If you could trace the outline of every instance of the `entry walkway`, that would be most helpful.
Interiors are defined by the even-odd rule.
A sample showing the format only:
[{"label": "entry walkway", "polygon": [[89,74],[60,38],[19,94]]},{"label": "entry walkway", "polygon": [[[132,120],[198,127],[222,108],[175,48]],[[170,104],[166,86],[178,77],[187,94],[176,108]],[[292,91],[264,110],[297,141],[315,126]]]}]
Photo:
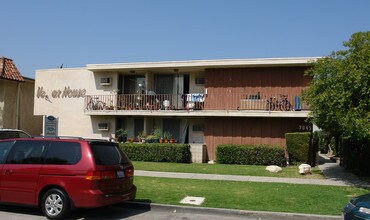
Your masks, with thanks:
[{"label": "entry walkway", "polygon": [[359,187],[370,188],[370,183],[361,180],[351,173],[347,172],[341,167],[337,163],[333,162],[328,158],[321,155],[320,161],[322,162],[319,166],[323,173],[326,179],[315,179],[293,178],[268,177],[250,176],[229,175],[207,174],[188,173],[168,172],[148,171],[138,170],[134,171],[136,176],[161,177],[168,178],[191,179],[220,180],[236,181],[257,182],[266,182],[285,183],[298,184],[321,185],[344,186],[354,186]]}]

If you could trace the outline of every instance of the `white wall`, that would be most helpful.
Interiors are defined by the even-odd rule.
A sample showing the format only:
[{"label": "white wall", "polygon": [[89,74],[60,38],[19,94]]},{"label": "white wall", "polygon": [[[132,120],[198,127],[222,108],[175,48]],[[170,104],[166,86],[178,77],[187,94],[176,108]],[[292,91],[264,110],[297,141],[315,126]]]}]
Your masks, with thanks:
[{"label": "white wall", "polygon": [[193,125],[196,124],[202,124],[204,127],[204,118],[191,118],[189,121],[189,143],[196,143],[203,144],[204,142],[204,131],[193,131]]},{"label": "white wall", "polygon": [[204,88],[205,90],[205,86],[203,85],[196,85],[195,82],[195,78],[202,77],[203,79],[204,75],[204,72],[193,72],[189,74],[189,89],[190,93],[205,93]]},{"label": "white wall", "polygon": [[[83,68],[78,68],[74,69],[60,69],[40,70],[36,71],[35,80],[35,96],[34,115],[52,115],[59,118],[58,135],[63,136],[78,136],[90,138],[109,138],[111,132],[105,132],[97,130],[97,122],[108,122],[111,124],[110,131],[115,130],[115,119],[112,117],[103,117],[85,115],[84,110],[84,95],[109,95],[111,91],[117,87],[118,80],[116,72],[108,73],[96,73],[95,78],[93,73]],[[108,76],[112,77],[112,85],[108,86],[100,86],[100,76]],[[69,88],[70,89],[77,92],[75,96],[68,93]]]}]

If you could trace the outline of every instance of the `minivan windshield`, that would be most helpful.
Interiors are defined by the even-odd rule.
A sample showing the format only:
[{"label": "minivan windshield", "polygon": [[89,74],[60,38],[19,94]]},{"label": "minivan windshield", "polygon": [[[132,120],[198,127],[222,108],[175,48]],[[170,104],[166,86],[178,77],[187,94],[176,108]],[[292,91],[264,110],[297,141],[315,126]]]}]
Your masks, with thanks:
[{"label": "minivan windshield", "polygon": [[125,154],[119,149],[119,147],[113,144],[103,143],[91,143],[90,145],[94,158],[96,164],[99,165],[115,165],[127,163],[129,162],[129,160]]}]

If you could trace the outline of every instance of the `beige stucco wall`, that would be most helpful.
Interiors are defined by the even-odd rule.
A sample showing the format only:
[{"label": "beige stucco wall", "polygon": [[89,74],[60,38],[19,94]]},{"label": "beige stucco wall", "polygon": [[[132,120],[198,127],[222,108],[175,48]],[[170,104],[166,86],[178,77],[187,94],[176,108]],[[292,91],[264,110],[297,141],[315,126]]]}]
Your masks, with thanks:
[{"label": "beige stucco wall", "polygon": [[204,131],[193,131],[193,125],[196,124],[202,124],[204,127],[204,118],[192,118],[190,119],[189,120],[189,143],[204,143]]},{"label": "beige stucco wall", "polygon": [[[84,95],[109,95],[111,91],[117,87],[118,81],[116,72],[102,73],[94,73],[83,68],[77,68],[73,69],[60,69],[40,70],[36,71],[35,100],[35,105],[34,109],[35,115],[52,115],[55,117],[59,118],[58,125],[58,136],[79,136],[87,138],[110,138],[110,133],[115,130],[115,117],[99,116],[93,116],[85,115],[84,110]],[[67,88],[80,91],[81,97],[70,97],[63,95]],[[98,124],[101,122],[106,122],[110,123],[110,131],[98,131]],[[112,77],[112,84],[108,86],[104,86],[100,85],[100,77]]]},{"label": "beige stucco wall", "polygon": [[1,87],[1,92],[2,94],[0,99],[2,104],[2,119],[2,123],[0,126],[3,128],[17,128],[16,121],[16,110],[17,90],[18,82],[9,80],[0,80],[1,82],[0,89]]},{"label": "beige stucco wall", "polygon": [[189,92],[192,93],[205,93],[205,86],[203,85],[199,85],[195,84],[195,79],[199,77],[203,77],[204,79],[204,72],[191,72],[189,76]]},{"label": "beige stucco wall", "polygon": [[34,136],[38,136],[41,135],[42,129],[42,117],[40,116],[35,116],[33,111],[34,109],[34,94],[35,82],[36,81],[32,80],[25,79],[25,82],[20,84],[20,94],[19,99],[20,97],[19,110],[19,117],[18,115],[19,120],[18,123],[19,129],[26,131],[30,134]]},{"label": "beige stucco wall", "polygon": [[33,116],[34,96],[34,81],[30,79],[25,79],[25,81],[21,82],[9,80],[0,80],[0,128],[14,128],[23,130],[30,134],[35,136],[40,135],[42,126],[41,117]]}]

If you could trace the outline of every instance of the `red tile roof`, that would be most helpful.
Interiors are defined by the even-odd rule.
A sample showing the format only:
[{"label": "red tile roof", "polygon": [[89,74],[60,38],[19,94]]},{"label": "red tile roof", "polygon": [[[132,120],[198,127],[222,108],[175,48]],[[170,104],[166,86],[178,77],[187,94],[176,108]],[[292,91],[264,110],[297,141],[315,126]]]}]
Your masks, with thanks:
[{"label": "red tile roof", "polygon": [[8,58],[2,57],[0,57],[0,78],[2,78],[17,81],[24,81],[23,77],[22,76],[13,62],[13,60]]}]

